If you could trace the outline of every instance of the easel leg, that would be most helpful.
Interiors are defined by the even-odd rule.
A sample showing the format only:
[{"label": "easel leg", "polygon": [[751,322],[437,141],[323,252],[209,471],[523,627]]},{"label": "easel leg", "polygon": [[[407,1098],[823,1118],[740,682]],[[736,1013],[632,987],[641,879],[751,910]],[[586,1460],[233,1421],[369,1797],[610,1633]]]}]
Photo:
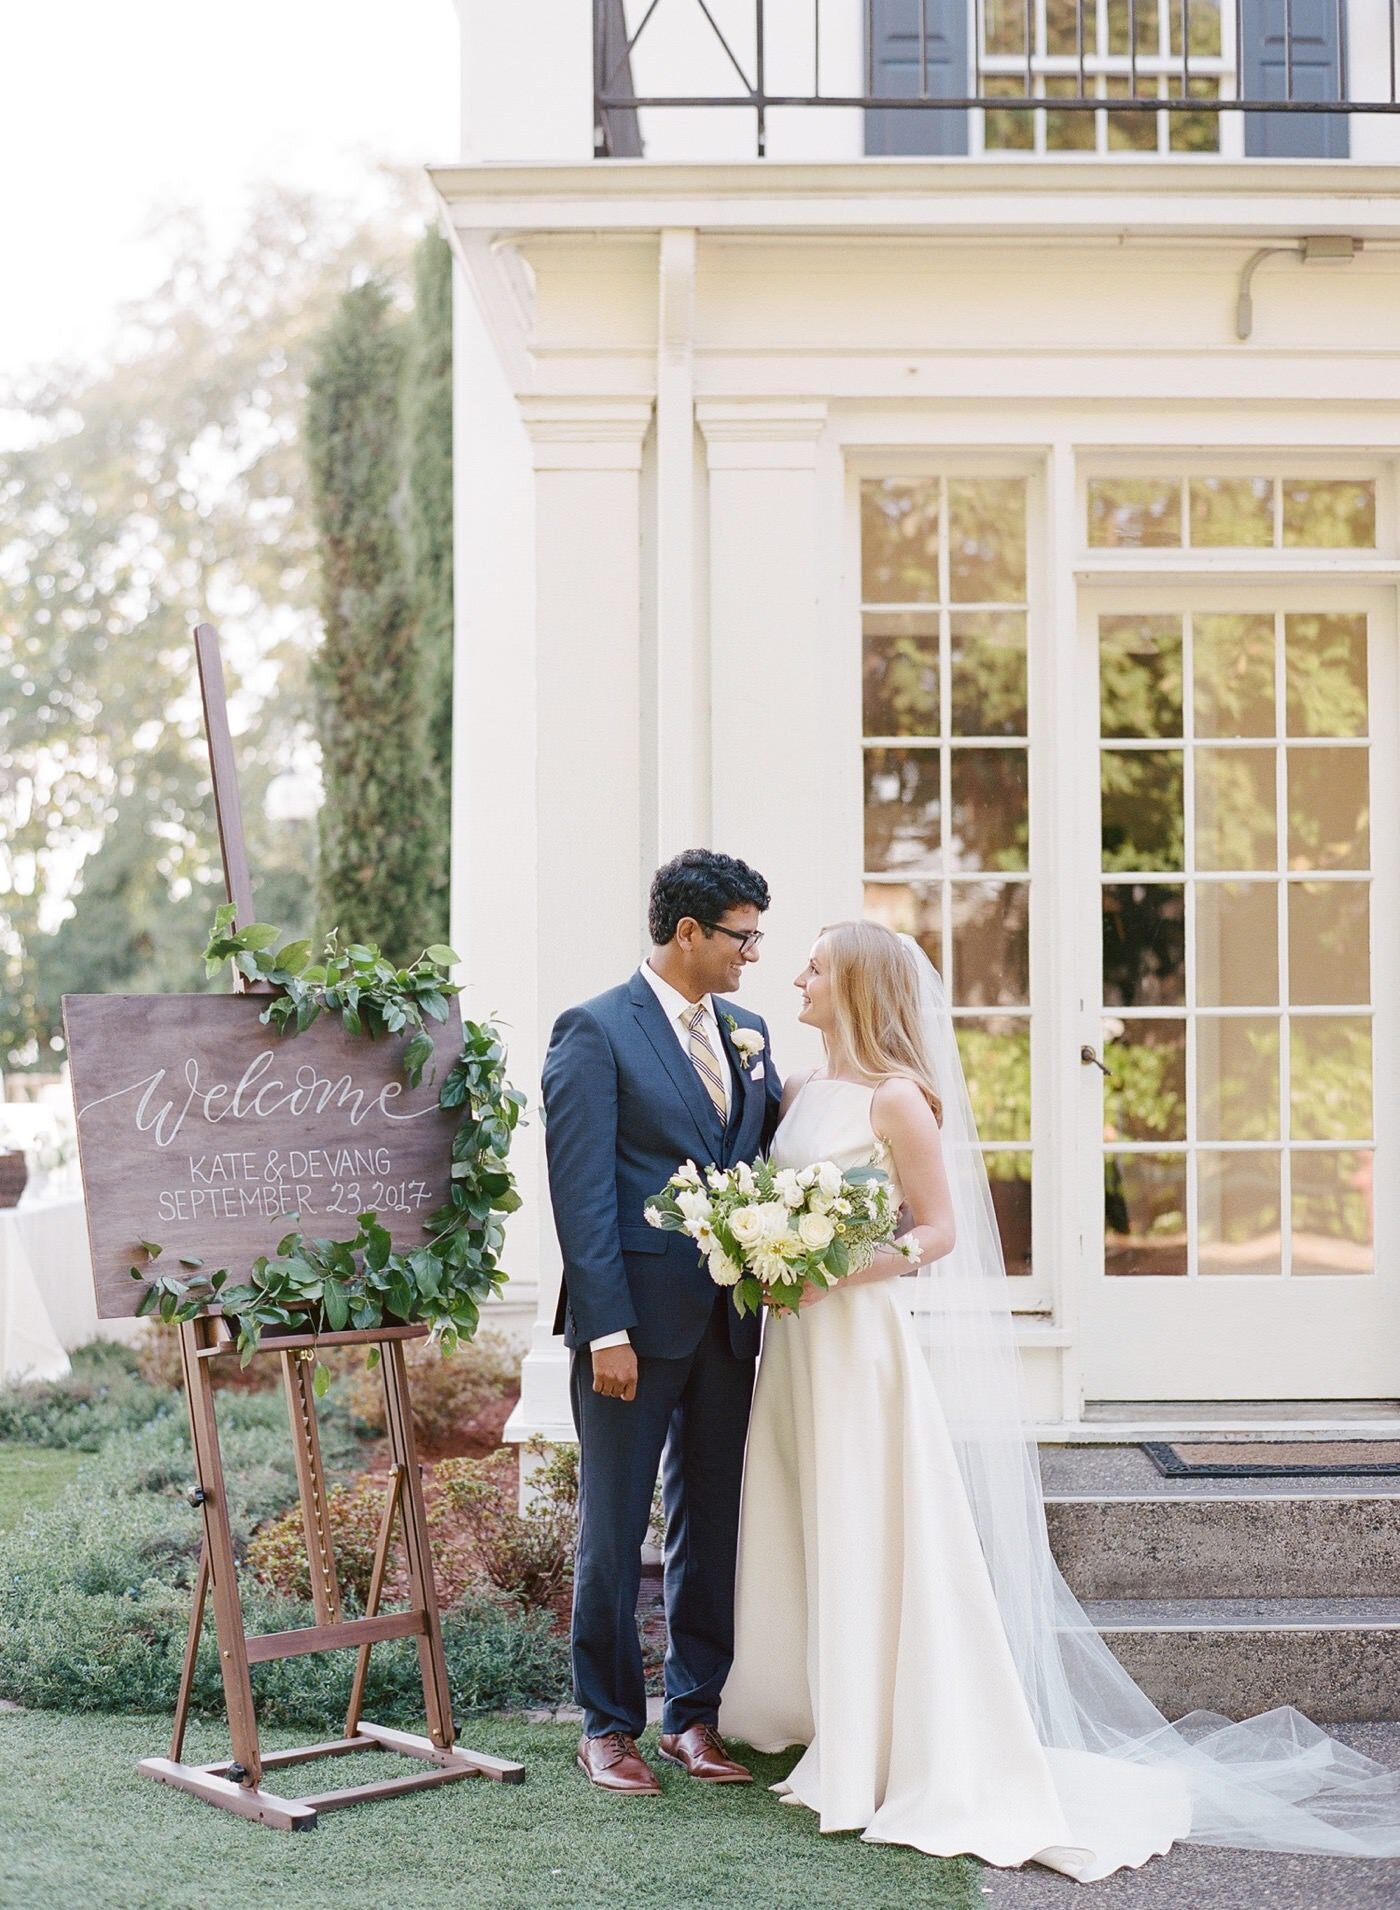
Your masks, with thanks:
[{"label": "easel leg", "polygon": [[342,1613],[320,1448],[312,1379],[312,1362],[301,1358],[298,1351],[284,1351],[280,1354],[287,1400],[316,1622],[323,1625],[341,1621]]},{"label": "easel leg", "polygon": [[[378,1613],[392,1540],[395,1518],[399,1508],[403,1482],[403,1472],[396,1464],[391,1470],[382,1519],[377,1541],[365,1611],[367,1617]],[[364,1646],[359,1650],[344,1731],[346,1738],[353,1737],[358,1731],[370,1658],[371,1646]]]},{"label": "easel leg", "polygon": [[403,1476],[402,1496],[405,1549],[413,1604],[424,1611],[429,1621],[418,1645],[429,1736],[433,1745],[442,1750],[452,1749],[455,1733],[422,1490],[412,1426],[403,1342],[393,1341],[383,1347],[386,1412],[392,1455]]},{"label": "easel leg", "polygon": [[209,1361],[196,1357],[201,1346],[212,1344],[213,1323],[204,1317],[181,1325],[182,1352],[198,1480],[204,1494],[202,1507],[220,1660],[234,1761],[242,1768],[241,1784],[253,1790],[260,1784],[262,1769],[233,1544],[228,1516]]},{"label": "easel leg", "polygon": [[194,1675],[210,1580],[209,1553],[207,1540],[202,1543],[199,1564],[193,1593],[192,1608],[173,1725],[169,1757],[172,1764],[181,1762]]}]

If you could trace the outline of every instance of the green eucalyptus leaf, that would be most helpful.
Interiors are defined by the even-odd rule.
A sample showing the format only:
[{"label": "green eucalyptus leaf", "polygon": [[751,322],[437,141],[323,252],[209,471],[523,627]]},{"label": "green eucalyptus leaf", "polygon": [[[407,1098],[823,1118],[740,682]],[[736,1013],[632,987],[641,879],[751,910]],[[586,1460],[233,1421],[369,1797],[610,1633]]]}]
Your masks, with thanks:
[{"label": "green eucalyptus leaf", "polygon": [[329,1367],[318,1360],[313,1377],[313,1392],[316,1399],[320,1400],[324,1398],[330,1387],[332,1376]]}]

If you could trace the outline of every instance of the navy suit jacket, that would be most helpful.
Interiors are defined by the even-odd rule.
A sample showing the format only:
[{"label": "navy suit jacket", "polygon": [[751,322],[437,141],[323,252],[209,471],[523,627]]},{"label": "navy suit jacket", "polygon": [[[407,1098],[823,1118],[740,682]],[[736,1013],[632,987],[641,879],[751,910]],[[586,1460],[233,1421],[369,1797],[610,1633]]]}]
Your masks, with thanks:
[{"label": "navy suit jacket", "polygon": [[[555,1328],[573,1349],[625,1328],[639,1357],[684,1358],[700,1343],[718,1294],[698,1248],[687,1235],[652,1229],[642,1210],[686,1158],[701,1167],[751,1161],[767,1146],[776,1127],[781,1089],[763,1020],[735,1003],[713,998],[730,1073],[730,1119],[723,1125],[650,984],[637,972],[629,981],[563,1013],[555,1023],[542,1074],[550,1193],[565,1267]],[[735,1354],[757,1355],[759,1320],[739,1317],[731,1305],[728,1329]],[[744,1066],[733,1045],[727,1018],[762,1035],[762,1054]]]}]

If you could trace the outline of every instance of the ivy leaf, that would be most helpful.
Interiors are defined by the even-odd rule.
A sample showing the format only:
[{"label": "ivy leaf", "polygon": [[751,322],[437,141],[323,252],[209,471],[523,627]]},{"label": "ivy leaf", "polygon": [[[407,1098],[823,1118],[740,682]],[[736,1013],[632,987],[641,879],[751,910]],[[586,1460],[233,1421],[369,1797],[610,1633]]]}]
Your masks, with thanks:
[{"label": "ivy leaf", "polygon": [[318,1360],[313,1377],[313,1392],[316,1399],[320,1400],[324,1398],[330,1387],[332,1375],[328,1366]]},{"label": "ivy leaf", "polygon": [[278,950],[275,959],[275,968],[291,975],[300,975],[309,963],[311,948],[311,941],[303,939],[288,943]]},{"label": "ivy leaf", "polygon": [[246,950],[259,951],[269,947],[277,941],[279,931],[275,926],[255,921],[240,932],[239,939]]},{"label": "ivy leaf", "polygon": [[332,1331],[344,1331],[349,1321],[349,1304],[343,1288],[338,1282],[333,1279],[325,1284],[323,1295],[323,1302],[328,1323]]},{"label": "ivy leaf", "polygon": [[420,1084],[425,1066],[432,1058],[434,1050],[432,1038],[420,1029],[404,1047],[401,1060],[411,1086],[416,1087]]},{"label": "ivy leaf", "polygon": [[441,967],[449,967],[459,962],[461,958],[457,954],[450,946],[440,943],[429,946],[425,952],[428,959]]}]

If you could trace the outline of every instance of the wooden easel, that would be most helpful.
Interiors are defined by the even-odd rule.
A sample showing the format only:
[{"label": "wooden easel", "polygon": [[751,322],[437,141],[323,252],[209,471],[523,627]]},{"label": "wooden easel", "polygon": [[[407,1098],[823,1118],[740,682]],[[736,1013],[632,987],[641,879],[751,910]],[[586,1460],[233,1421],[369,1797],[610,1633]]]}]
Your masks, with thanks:
[{"label": "wooden easel", "polygon": [[[204,1517],[204,1533],[169,1754],[139,1761],[140,1772],[222,1808],[284,1830],[312,1830],[321,1812],[482,1775],[510,1784],[524,1781],[523,1765],[457,1748],[419,1468],[414,1444],[404,1344],[427,1333],[420,1325],[280,1336],[258,1351],[281,1362],[291,1424],[301,1511],[311,1570],[314,1625],[250,1638],[244,1626],[225,1488],[213,1387],[213,1363],[236,1354],[235,1342],[221,1317],[204,1315],[180,1326],[182,1361],[198,1484],[189,1495]],[[338,1345],[379,1346],[391,1461],[364,1618],[343,1619],[311,1378],[315,1348]],[[253,1664],[334,1648],[357,1648],[358,1659],[342,1737],[264,1756],[260,1748],[250,1674]],[[226,888],[240,925],[253,921],[250,879],[217,636],[208,624],[197,626],[195,638]],[[417,1640],[428,1732],[426,1737],[369,1723],[360,1716],[371,1648],[376,1642],[400,1636]],[[211,1593],[233,1757],[203,1766],[181,1762],[204,1609]],[[291,1800],[261,1789],[265,1771],[363,1750],[395,1751],[431,1767],[397,1778]],[[379,1604],[397,1522],[401,1526],[411,1598],[407,1610],[381,1614]]]}]

